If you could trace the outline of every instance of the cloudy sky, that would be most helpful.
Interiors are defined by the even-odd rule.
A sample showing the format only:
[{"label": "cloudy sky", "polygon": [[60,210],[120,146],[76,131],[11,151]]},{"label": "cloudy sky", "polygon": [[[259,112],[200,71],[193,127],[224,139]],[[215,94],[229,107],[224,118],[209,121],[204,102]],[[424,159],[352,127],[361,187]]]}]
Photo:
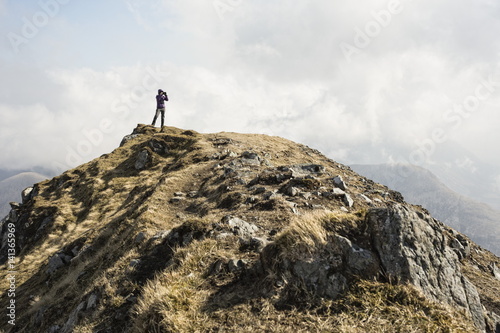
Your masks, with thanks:
[{"label": "cloudy sky", "polygon": [[[205,132],[232,131],[279,135],[308,145],[343,163],[409,162],[426,167],[441,165],[477,173],[484,164],[492,170],[500,170],[500,38],[500,2],[492,0],[467,1],[463,0],[361,0],[357,1],[305,0],[290,1],[280,0],[124,0],[102,1],[60,0],[0,0],[0,168],[28,168],[42,166],[62,171],[110,151],[139,123],[149,123],[154,115],[156,90],[161,87],[168,92],[167,123],[173,126]],[[500,189],[500,171],[492,179]]]}]

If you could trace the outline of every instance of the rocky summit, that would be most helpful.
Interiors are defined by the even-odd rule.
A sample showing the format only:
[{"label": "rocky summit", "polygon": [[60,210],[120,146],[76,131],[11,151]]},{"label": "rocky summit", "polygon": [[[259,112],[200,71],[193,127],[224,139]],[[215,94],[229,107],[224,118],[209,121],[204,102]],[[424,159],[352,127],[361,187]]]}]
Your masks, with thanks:
[{"label": "rocky summit", "polygon": [[278,137],[232,133],[205,134],[169,127],[160,129],[139,124],[114,151],[23,191],[22,203],[11,203],[12,209],[1,225],[0,263],[6,279],[1,279],[1,332],[320,332],[500,332],[500,259],[434,218],[424,208],[406,203],[401,194],[370,180],[308,147]]}]

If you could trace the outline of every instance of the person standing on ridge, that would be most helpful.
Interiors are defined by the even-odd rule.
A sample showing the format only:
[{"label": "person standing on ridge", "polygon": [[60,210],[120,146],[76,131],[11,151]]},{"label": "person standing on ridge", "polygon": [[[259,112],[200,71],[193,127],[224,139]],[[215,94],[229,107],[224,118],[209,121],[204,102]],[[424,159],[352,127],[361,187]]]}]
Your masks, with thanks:
[{"label": "person standing on ridge", "polygon": [[155,126],[156,120],[160,113],[161,113],[161,127],[165,126],[164,125],[165,111],[165,101],[168,101],[168,97],[166,93],[161,89],[158,90],[158,95],[156,96],[157,106],[155,115],[153,119],[152,125]]}]

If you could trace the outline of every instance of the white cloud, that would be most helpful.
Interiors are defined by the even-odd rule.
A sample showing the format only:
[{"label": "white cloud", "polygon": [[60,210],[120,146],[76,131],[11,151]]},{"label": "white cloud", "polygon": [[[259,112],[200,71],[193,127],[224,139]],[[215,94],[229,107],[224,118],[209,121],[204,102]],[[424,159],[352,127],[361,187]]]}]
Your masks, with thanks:
[{"label": "white cloud", "polygon": [[[128,1],[124,2],[138,24],[147,28],[141,38],[130,40],[139,51],[132,53],[120,43],[110,44],[117,52],[122,67],[110,69],[67,67],[56,71],[57,65],[38,70],[34,65],[0,65],[1,76],[9,79],[0,81],[0,94],[3,113],[9,115],[1,128],[22,125],[48,139],[56,132],[62,139],[52,159],[86,139],[82,131],[95,128],[104,117],[112,119],[116,129],[87,156],[108,152],[138,122],[149,123],[154,107],[154,93],[159,86],[167,90],[171,99],[168,105],[167,123],[201,131],[232,131],[268,133],[287,137],[341,157],[343,162],[384,162],[391,156],[405,158],[438,128],[442,128],[450,138],[470,148],[479,147],[478,155],[500,165],[500,160],[488,157],[500,138],[494,124],[500,123],[497,111],[500,92],[495,92],[474,116],[457,124],[446,119],[447,112],[473,93],[480,82],[499,69],[500,46],[496,36],[499,26],[499,4],[489,1],[478,1],[473,4],[463,1],[401,1],[401,10],[390,18],[358,53],[348,63],[339,46],[343,42],[355,45],[357,31],[373,26],[388,9],[389,1],[334,2],[320,1],[220,1],[229,5],[221,18],[214,1]],[[157,63],[168,75],[136,103],[131,102],[133,90],[155,65],[141,58],[140,54],[166,60]],[[112,111],[112,104],[117,102],[137,104],[127,116],[119,118]],[[46,125],[36,127],[23,112],[35,108]],[[32,139],[15,137],[27,147]],[[61,11],[61,20],[71,23]],[[43,156],[37,156],[37,163],[43,163]],[[92,53],[98,63],[100,53]],[[85,49],[73,51],[85,55]],[[110,25],[117,24],[110,15]],[[488,130],[488,140],[482,135]],[[25,95],[26,86],[31,94]]]}]

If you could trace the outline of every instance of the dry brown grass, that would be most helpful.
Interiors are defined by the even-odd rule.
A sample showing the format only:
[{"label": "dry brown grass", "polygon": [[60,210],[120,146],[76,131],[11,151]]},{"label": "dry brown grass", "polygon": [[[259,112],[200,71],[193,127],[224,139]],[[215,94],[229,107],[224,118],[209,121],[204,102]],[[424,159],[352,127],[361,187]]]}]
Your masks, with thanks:
[{"label": "dry brown grass", "polygon": [[[327,167],[325,178],[341,174],[350,184],[362,186],[363,182],[355,174],[307,148],[277,137],[225,133],[201,135],[169,127],[165,135],[148,126],[143,126],[145,135],[132,140],[112,153],[69,171],[57,180],[44,182],[40,187],[40,194],[33,204],[33,212],[54,210],[55,223],[47,236],[19,258],[19,279],[26,302],[30,294],[37,296],[37,303],[19,310],[20,321],[27,323],[40,308],[47,308],[44,330],[51,323],[64,324],[62,314],[69,312],[90,293],[96,292],[101,296],[93,315],[81,320],[73,331],[84,333],[107,329],[117,323],[116,314],[132,315],[132,319],[122,325],[132,325],[135,332],[199,332],[222,331],[233,332],[460,332],[466,325],[459,313],[453,318],[453,311],[427,302],[407,286],[393,286],[363,281],[359,282],[346,297],[335,302],[317,299],[311,308],[278,307],[280,294],[270,282],[261,277],[247,281],[236,273],[225,272],[210,277],[207,272],[215,261],[241,258],[255,264],[258,254],[241,251],[236,235],[223,240],[207,238],[174,249],[173,265],[159,271],[141,287],[131,276],[130,260],[141,258],[161,241],[135,245],[134,239],[138,232],[144,231],[149,235],[181,226],[187,230],[205,232],[228,213],[256,223],[265,239],[271,230],[282,231],[273,239],[281,250],[280,254],[290,261],[321,252],[333,233],[348,234],[362,226],[364,207],[358,206],[355,213],[306,211],[303,215],[294,217],[284,197],[278,203],[283,204],[274,210],[258,210],[244,204],[227,209],[217,208],[217,195],[192,199],[191,204],[204,201],[205,205],[195,212],[188,210],[188,203],[169,204],[174,192],[199,191],[208,179],[207,192],[216,191],[220,183],[216,160],[210,160],[211,155],[227,148],[239,154],[250,149],[270,161],[275,167],[304,163],[320,163]],[[43,271],[49,257],[80,237],[86,237],[85,243],[96,248],[91,256],[82,261],[63,268],[46,284],[47,276],[34,277],[34,272]],[[135,170],[133,163],[138,150],[146,145],[151,138],[169,141],[174,147],[167,155],[154,154],[152,167],[140,171]],[[327,209],[339,209],[341,204],[319,197]],[[218,293],[238,299],[218,304]],[[133,309],[127,298],[131,293],[139,298]],[[249,190],[243,185],[231,184],[233,192]],[[213,144],[218,140],[232,142],[219,147]],[[86,272],[85,278],[76,282],[81,272]],[[6,281],[1,280],[0,287],[5,291]],[[350,189],[353,195],[359,190],[354,186]],[[261,166],[256,175],[267,167]]]},{"label": "dry brown grass", "polygon": [[141,296],[135,309],[134,332],[189,332],[202,331],[207,327],[214,325],[207,313],[201,310],[210,295],[210,290],[206,285],[205,275],[210,264],[217,258],[228,258],[230,254],[222,243],[213,239],[208,239],[201,241],[195,241],[190,246],[180,249],[176,252],[175,259],[177,263],[174,268],[158,273],[154,279],[147,282],[142,291]]},{"label": "dry brown grass", "polygon": [[342,230],[346,231],[353,228],[357,227],[358,223],[364,218],[364,211],[352,213],[348,213],[340,211],[332,212],[314,211],[303,215],[294,217],[290,225],[277,236],[274,243],[281,251],[281,253],[289,259],[294,260],[320,252],[323,247],[327,244],[329,235],[334,231]]}]

